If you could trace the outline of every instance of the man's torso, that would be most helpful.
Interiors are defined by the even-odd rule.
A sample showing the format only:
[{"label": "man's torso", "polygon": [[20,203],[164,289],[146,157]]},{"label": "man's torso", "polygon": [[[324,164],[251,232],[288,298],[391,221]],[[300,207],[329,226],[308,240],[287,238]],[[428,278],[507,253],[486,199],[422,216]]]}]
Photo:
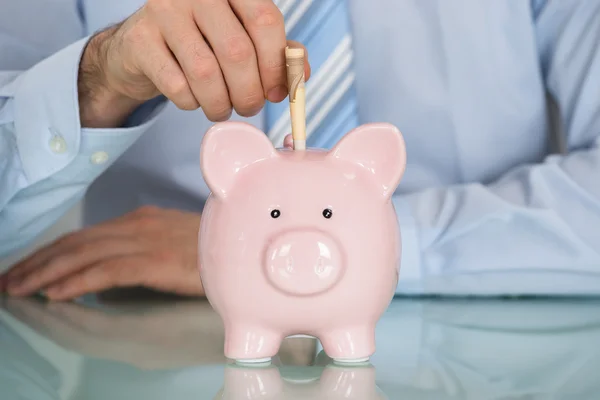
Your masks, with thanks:
[{"label": "man's torso", "polygon": [[[478,0],[445,1],[379,0],[349,0],[351,16],[360,122],[391,122],[403,132],[407,144],[408,166],[399,191],[406,192],[459,183],[492,181],[516,165],[538,162],[548,153],[550,141],[544,88],[539,68],[533,17],[529,2],[482,2]],[[199,149],[203,134],[211,125],[200,110],[191,112],[178,110],[170,104],[160,120],[92,185],[86,197],[86,223],[93,223],[117,216],[146,203],[200,211],[208,192],[199,168]],[[39,51],[28,52],[22,46],[12,49],[23,63],[31,63],[67,44],[67,37],[75,36],[78,28],[77,13],[83,14],[85,23],[81,35],[89,34],[126,17],[144,4],[143,0],[83,0],[79,6],[76,0],[26,0],[13,11],[52,9],[53,13],[34,13],[40,21],[31,24],[27,39],[44,36],[43,41],[36,44]],[[245,120],[265,130],[263,113]],[[233,119],[243,120],[234,114]]]}]

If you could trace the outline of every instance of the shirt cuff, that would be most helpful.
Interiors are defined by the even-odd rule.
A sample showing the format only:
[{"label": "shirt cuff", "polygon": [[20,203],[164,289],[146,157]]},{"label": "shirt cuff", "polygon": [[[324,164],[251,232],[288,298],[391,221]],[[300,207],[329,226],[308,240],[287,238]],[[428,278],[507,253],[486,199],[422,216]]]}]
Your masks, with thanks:
[{"label": "shirt cuff", "polygon": [[121,128],[109,129],[82,129],[79,114],[78,84],[77,84],[80,60],[86,45],[90,37],[86,37],[68,46],[37,64],[17,77],[9,87],[13,97],[15,133],[17,146],[24,173],[30,185],[42,180],[62,170],[80,154],[82,143],[82,135],[89,135],[102,142],[119,138],[111,147],[113,155],[120,154],[142,134],[156,118],[158,113],[164,106],[167,101],[149,102],[137,111],[135,120],[131,119],[127,125]]},{"label": "shirt cuff", "polygon": [[80,165],[80,171],[88,170],[90,181],[97,177],[115,161],[156,121],[167,104],[167,99],[160,97],[145,103],[134,112],[128,119],[123,128],[81,128],[81,138],[78,155],[72,162]]},{"label": "shirt cuff", "polygon": [[393,196],[392,201],[397,215],[401,233],[401,244],[402,248],[401,261],[398,285],[396,291],[396,295],[405,295],[418,294],[422,293],[422,286],[421,255],[417,225],[414,218],[408,198],[400,196]]}]

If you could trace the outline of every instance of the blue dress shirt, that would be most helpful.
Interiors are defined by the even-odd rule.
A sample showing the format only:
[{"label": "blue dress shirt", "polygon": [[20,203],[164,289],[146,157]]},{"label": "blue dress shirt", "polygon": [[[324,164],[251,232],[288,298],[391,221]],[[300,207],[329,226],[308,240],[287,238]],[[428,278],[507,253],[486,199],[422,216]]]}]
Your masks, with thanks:
[{"label": "blue dress shirt", "polygon": [[[383,121],[395,124],[405,135],[408,157],[406,174],[393,200],[401,223],[403,255],[398,294],[600,294],[600,48],[600,3],[596,0],[479,1],[349,0],[352,22],[360,123]],[[90,34],[129,15],[142,5],[144,0],[28,0],[3,3],[0,15],[0,256],[9,254],[31,241],[85,195],[85,222],[91,224],[116,217],[147,203],[200,211],[208,192],[199,170],[198,151],[203,134],[211,124],[200,111],[188,112],[176,109],[171,103],[149,103],[133,114],[126,126],[115,129],[89,129],[80,127],[76,84],[78,59]],[[558,135],[553,128],[549,103],[558,107]],[[264,129],[264,114],[244,120]]]}]

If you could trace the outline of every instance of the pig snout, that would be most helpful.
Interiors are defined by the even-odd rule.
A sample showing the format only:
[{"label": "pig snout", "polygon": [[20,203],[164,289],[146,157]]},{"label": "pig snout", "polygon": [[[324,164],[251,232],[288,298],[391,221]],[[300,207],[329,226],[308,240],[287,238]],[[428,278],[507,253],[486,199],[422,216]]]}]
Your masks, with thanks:
[{"label": "pig snout", "polygon": [[342,253],[339,245],[331,236],[319,231],[307,229],[290,231],[277,236],[270,244],[267,250],[265,267],[267,278],[274,287],[288,294],[299,296],[313,295],[324,291],[335,285],[342,277],[345,267]]}]

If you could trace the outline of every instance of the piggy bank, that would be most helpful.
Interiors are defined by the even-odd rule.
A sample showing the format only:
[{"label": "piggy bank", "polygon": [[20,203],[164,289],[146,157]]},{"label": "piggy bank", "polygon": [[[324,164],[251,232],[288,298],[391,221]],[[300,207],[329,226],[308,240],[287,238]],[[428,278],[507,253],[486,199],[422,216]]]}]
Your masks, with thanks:
[{"label": "piggy bank", "polygon": [[289,147],[275,148],[263,131],[241,121],[215,124],[203,138],[200,160],[202,174],[211,192],[203,210],[199,235],[199,270],[207,299],[222,319],[225,331],[224,356],[242,362],[265,361],[277,354],[281,341],[288,336],[304,335],[318,338],[327,354],[338,362],[365,361],[375,352],[375,325],[392,300],[398,281],[401,251],[400,230],[391,198],[403,175],[406,163],[405,144],[400,131],[388,124],[367,124],[350,131],[330,150],[319,149],[293,150]]},{"label": "piggy bank", "polygon": [[377,387],[375,369],[372,365],[342,366],[331,364],[324,367],[278,367],[270,365],[250,367],[231,364],[226,366],[224,376],[224,386],[215,398],[226,400],[337,400],[348,399],[365,400],[384,400],[388,397]]}]

